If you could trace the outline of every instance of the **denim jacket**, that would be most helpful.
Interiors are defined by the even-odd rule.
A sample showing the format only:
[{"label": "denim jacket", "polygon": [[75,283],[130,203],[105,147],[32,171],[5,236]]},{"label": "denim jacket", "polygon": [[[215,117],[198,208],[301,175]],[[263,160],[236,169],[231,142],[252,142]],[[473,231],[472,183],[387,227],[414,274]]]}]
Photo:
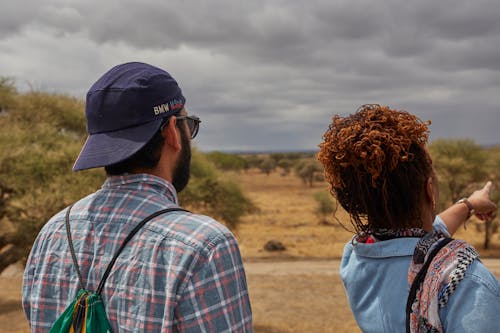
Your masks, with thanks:
[{"label": "denim jacket", "polygon": [[[363,332],[405,332],[405,311],[409,288],[407,276],[410,263],[418,238],[400,238],[372,243],[358,243],[353,240],[345,245],[340,271],[351,309],[358,324]],[[475,260],[468,269],[465,276],[445,307],[439,310],[440,318],[445,331],[457,333],[464,332],[500,332],[500,282],[479,260]],[[447,232],[446,227],[441,219],[437,217],[434,224],[434,228]]]}]

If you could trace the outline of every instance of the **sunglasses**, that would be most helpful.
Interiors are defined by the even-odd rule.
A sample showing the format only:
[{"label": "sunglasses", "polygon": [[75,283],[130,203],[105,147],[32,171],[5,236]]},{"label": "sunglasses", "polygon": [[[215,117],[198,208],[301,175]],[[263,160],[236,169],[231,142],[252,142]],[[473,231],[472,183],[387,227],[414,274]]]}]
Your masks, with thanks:
[{"label": "sunglasses", "polygon": [[[187,115],[182,115],[180,116],[176,116],[174,117],[178,120],[186,120],[188,128],[189,128],[191,140],[195,138],[199,131],[199,126],[201,122],[200,118],[194,115],[189,116]],[[167,121],[161,126],[161,130],[163,130],[164,126],[169,122]]]}]

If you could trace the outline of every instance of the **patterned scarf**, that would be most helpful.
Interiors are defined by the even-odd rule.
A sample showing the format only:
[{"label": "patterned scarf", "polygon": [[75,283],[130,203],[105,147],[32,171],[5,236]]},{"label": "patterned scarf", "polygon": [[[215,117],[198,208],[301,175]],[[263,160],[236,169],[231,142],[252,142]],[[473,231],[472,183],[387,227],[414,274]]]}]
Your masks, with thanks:
[{"label": "patterned scarf", "polygon": [[[459,283],[465,277],[465,272],[470,265],[479,255],[472,246],[461,240],[452,240],[441,249],[432,260],[432,264],[427,272],[423,281],[418,288],[415,300],[411,306],[410,319],[410,331],[413,333],[427,333],[444,332],[439,315],[439,310],[447,304],[449,298],[456,289]],[[432,231],[421,238],[417,245],[409,268],[408,277],[408,283],[411,286],[415,278],[428,258],[429,254],[435,246],[446,237],[439,231]]]}]

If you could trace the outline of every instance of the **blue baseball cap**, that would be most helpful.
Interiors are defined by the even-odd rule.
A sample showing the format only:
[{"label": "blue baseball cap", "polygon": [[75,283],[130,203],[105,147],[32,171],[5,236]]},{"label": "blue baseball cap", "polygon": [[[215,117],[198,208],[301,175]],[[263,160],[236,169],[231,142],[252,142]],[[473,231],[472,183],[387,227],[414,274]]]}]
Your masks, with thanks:
[{"label": "blue baseball cap", "polygon": [[130,62],[113,67],[94,83],[87,93],[85,110],[86,114],[88,137],[73,167],[74,171],[111,165],[123,161],[141,149],[153,136],[160,127],[163,119],[180,112],[184,107],[185,99],[180,88],[174,78],[166,71],[148,64],[137,62]]}]

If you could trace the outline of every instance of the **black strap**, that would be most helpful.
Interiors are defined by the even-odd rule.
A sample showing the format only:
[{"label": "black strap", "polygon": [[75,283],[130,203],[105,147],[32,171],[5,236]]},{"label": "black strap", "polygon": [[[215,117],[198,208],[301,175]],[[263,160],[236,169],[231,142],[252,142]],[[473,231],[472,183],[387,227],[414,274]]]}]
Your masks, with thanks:
[{"label": "black strap", "polygon": [[84,289],[83,281],[82,277],[77,261],[76,257],[72,240],[70,227],[69,220],[70,211],[73,205],[73,204],[68,207],[66,214],[65,220],[66,226],[66,231],[69,245],[72,258],[74,266],[77,272],[78,277],[80,286],[80,289]]},{"label": "black strap", "polygon": [[424,281],[429,267],[434,258],[443,247],[453,240],[452,238],[445,238],[435,246],[431,252],[428,256],[427,259],[412,283],[407,301],[406,308],[406,332],[410,333],[410,317],[412,309],[412,306],[415,300],[417,292],[422,282]]},{"label": "black strap", "polygon": [[[106,270],[102,278],[96,291],[96,294],[101,294],[102,290],[111,270],[119,255],[125,247],[126,245],[139,230],[148,222],[152,219],[158,216],[169,212],[176,211],[181,211],[188,212],[187,210],[177,207],[169,208],[158,211],[148,216],[135,226],[125,239],[119,248],[115,253],[112,259],[108,265]],[[66,223],[66,230],[72,258],[74,266],[77,272],[80,285],[81,289],[84,289],[83,281],[82,277],[77,261],[72,240],[69,219],[70,211],[73,205],[72,205],[67,208],[65,223]]]}]

